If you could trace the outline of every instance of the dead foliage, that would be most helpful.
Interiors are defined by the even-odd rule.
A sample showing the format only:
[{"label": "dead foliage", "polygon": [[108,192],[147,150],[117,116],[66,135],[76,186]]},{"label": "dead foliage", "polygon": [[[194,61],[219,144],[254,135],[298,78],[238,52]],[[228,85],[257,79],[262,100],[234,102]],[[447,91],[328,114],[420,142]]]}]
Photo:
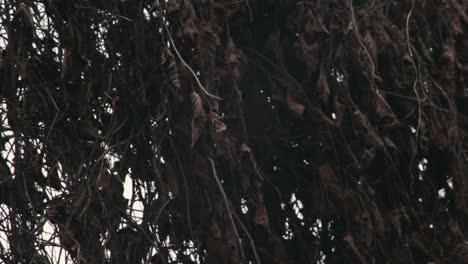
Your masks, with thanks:
[{"label": "dead foliage", "polygon": [[11,0],[0,3],[0,119],[0,263],[237,263],[468,263],[468,179],[468,4],[462,0],[433,1],[290,0],[227,1],[199,0],[25,1]]}]

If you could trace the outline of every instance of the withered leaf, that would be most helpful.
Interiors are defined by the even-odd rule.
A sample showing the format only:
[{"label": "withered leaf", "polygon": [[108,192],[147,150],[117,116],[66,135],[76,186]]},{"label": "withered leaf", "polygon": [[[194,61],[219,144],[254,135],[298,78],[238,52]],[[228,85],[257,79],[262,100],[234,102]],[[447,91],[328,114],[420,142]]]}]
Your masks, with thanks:
[{"label": "withered leaf", "polygon": [[239,79],[241,75],[241,70],[246,63],[246,58],[242,51],[237,48],[232,38],[230,38],[228,42],[228,43],[225,55],[225,59],[227,64],[230,68],[231,73],[233,74],[234,78]]},{"label": "withered leaf", "polygon": [[321,181],[323,184],[326,190],[335,198],[341,201],[345,199],[344,198],[343,190],[337,177],[330,163],[326,163],[322,164],[319,168],[319,173]]},{"label": "withered leaf", "polygon": [[181,27],[181,32],[183,37],[189,39],[193,41],[195,41],[198,35],[198,30],[196,22],[196,15],[192,5],[191,1],[183,1],[182,8],[181,6],[182,20],[184,21]]},{"label": "withered leaf", "polygon": [[386,146],[395,150],[399,150],[398,149],[394,142],[387,136],[386,137],[385,135],[384,140]]},{"label": "withered leaf", "polygon": [[166,6],[166,10],[169,12],[173,12],[179,10],[180,10],[181,3],[181,0],[170,0],[165,2]]},{"label": "withered leaf", "polygon": [[211,220],[210,231],[210,235],[215,238],[217,239],[221,239],[221,231],[219,226],[215,220]]},{"label": "withered leaf", "polygon": [[302,118],[303,115],[305,110],[305,106],[303,102],[301,102],[303,98],[301,98],[300,92],[292,88],[288,88],[287,91],[287,97],[286,101],[289,109],[294,115],[300,118]]},{"label": "withered leaf", "polygon": [[347,245],[352,251],[359,262],[360,263],[364,264],[367,263],[367,262],[360,252],[358,248],[355,243],[354,238],[350,235],[346,235],[343,239],[346,243]]},{"label": "withered leaf", "polygon": [[[135,1],[3,0],[0,5],[0,87],[0,241],[5,233],[9,246],[0,250],[0,261],[7,263],[47,263],[39,257],[52,246],[73,263],[197,263],[220,264],[251,263],[467,263],[468,212],[467,163],[468,138],[467,82],[468,64],[467,3],[463,0],[425,1],[305,1],[161,0]],[[50,229],[61,242],[45,239],[40,235]],[[135,193],[124,192],[123,178],[133,183]],[[142,206],[143,219],[132,211],[135,202]],[[423,173],[417,169],[424,160],[428,161]]]},{"label": "withered leaf", "polygon": [[179,182],[179,178],[175,168],[171,161],[167,161],[165,165],[164,172],[164,179],[169,187],[170,191],[172,192],[175,197],[178,197],[180,193]]},{"label": "withered leaf", "polygon": [[255,223],[260,226],[266,231],[269,233],[271,232],[270,228],[269,221],[268,213],[262,199],[258,199],[257,201],[255,215]]},{"label": "withered leaf", "polygon": [[393,112],[390,106],[378,90],[375,93],[376,113],[379,118],[388,120],[389,124],[390,125],[394,125],[398,123],[398,120],[396,116]]},{"label": "withered leaf", "polygon": [[86,62],[76,50],[70,48],[66,48],[64,52],[63,64],[62,71],[62,82],[69,84],[74,84],[74,85],[78,84],[81,78],[81,73],[84,66]]},{"label": "withered leaf", "polygon": [[229,135],[227,131],[227,127],[221,119],[216,113],[211,113],[212,117],[211,119],[213,123],[213,137],[215,141],[217,154],[218,155],[227,159],[234,162],[235,161],[234,157],[238,155],[235,154],[236,150],[236,139]]},{"label": "withered leaf", "polygon": [[327,76],[326,70],[324,65],[322,64],[320,68],[320,72],[319,77],[317,83],[317,89],[319,97],[323,105],[326,107],[329,105],[330,90],[328,85]]},{"label": "withered leaf", "polygon": [[362,139],[366,144],[380,148],[383,147],[383,143],[382,139],[378,136],[374,129],[369,122],[367,118],[360,110],[356,110],[352,115],[353,129],[354,127],[354,133]]},{"label": "withered leaf", "polygon": [[177,89],[181,88],[180,87],[180,81],[179,76],[176,59],[175,58],[168,48],[165,48],[162,54],[161,63],[162,65],[166,65],[168,72],[170,83]]},{"label": "withered leaf", "polygon": [[334,123],[335,123],[337,127],[341,127],[341,125],[343,121],[345,113],[346,107],[338,98],[339,97],[335,97],[334,100],[334,109],[335,117]]},{"label": "withered leaf", "polygon": [[299,60],[304,62],[307,66],[309,72],[313,72],[317,70],[319,59],[319,47],[320,47],[318,42],[315,42],[311,44],[307,43],[307,42],[301,34],[297,39],[294,45],[296,52],[296,56]]},{"label": "withered leaf", "polygon": [[109,170],[106,166],[102,166],[102,167],[98,176],[98,178],[96,182],[97,186],[100,187],[105,188],[103,189],[108,190],[111,188],[112,184],[112,175]]},{"label": "withered leaf", "polygon": [[206,115],[205,111],[203,107],[202,100],[198,93],[194,92],[191,93],[192,111],[192,120],[191,124],[192,130],[192,140],[191,147],[193,148],[198,140],[201,134],[201,132],[205,123],[206,119]]}]

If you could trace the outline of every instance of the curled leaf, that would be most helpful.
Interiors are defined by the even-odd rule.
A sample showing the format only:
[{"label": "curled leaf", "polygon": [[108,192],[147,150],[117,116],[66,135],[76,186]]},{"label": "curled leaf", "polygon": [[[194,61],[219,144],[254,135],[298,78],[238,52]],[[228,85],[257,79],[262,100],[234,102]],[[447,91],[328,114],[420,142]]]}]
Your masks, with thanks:
[{"label": "curled leaf", "polygon": [[255,223],[260,226],[266,231],[269,233],[271,232],[270,228],[269,221],[268,213],[262,199],[258,199],[256,207],[255,216]]},{"label": "curled leaf", "polygon": [[206,113],[204,109],[202,104],[202,100],[198,93],[194,92],[191,93],[192,111],[192,120],[191,124],[192,130],[192,140],[191,147],[193,148],[198,140],[200,136],[204,126],[206,119]]},{"label": "curled leaf", "polygon": [[301,101],[301,96],[300,96],[298,91],[291,88],[288,88],[287,93],[287,99],[286,99],[289,110],[296,116],[302,118],[303,115],[305,110],[305,105]]},{"label": "curled leaf", "polygon": [[353,237],[350,235],[348,235],[343,238],[344,241],[351,250],[356,258],[359,262],[359,263],[363,264],[367,263],[357,247]]},{"label": "curled leaf", "polygon": [[367,118],[361,111],[357,109],[352,115],[352,121],[354,129],[355,134],[359,136],[363,141],[365,143],[369,145],[378,147],[379,148],[383,147],[384,144],[382,140],[377,134],[374,129],[369,122]]},{"label": "curled leaf", "polygon": [[165,66],[167,68],[167,72],[169,79],[170,83],[177,89],[181,88],[180,87],[180,81],[179,74],[176,61],[175,58],[168,48],[165,48],[163,52],[162,51],[161,61],[161,65]]},{"label": "curled leaf", "polygon": [[323,105],[326,107],[329,105],[330,90],[328,85],[327,78],[326,70],[324,65],[322,64],[320,71],[319,77],[317,83],[317,87],[318,95]]},{"label": "curled leaf", "polygon": [[398,123],[398,119],[394,113],[393,112],[390,106],[381,94],[377,91],[376,94],[375,98],[376,108],[376,112],[377,116],[381,119],[388,120],[391,126]]}]

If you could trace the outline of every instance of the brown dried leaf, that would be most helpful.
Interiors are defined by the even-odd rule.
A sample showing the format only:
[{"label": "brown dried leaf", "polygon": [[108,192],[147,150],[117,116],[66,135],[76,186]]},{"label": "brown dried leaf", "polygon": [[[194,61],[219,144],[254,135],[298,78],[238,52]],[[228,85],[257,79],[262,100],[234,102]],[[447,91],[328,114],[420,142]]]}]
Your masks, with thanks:
[{"label": "brown dried leaf", "polygon": [[336,116],[334,123],[335,123],[337,127],[341,127],[345,114],[346,106],[342,103],[340,101],[337,96],[334,99],[334,112]]},{"label": "brown dried leaf", "polygon": [[376,146],[374,147],[382,148],[383,147],[383,143],[382,139],[378,136],[374,129],[369,122],[366,116],[358,109],[352,114],[352,120],[354,131],[355,134],[360,137],[363,142],[371,146]]},{"label": "brown dried leaf", "polygon": [[81,78],[81,74],[82,70],[86,63],[86,62],[81,56],[78,52],[70,48],[66,48],[64,54],[62,72],[62,81],[65,83],[77,85],[75,84],[79,84]]},{"label": "brown dried leaf", "polygon": [[275,256],[274,260],[275,262],[273,263],[276,263],[287,264],[291,262],[289,261],[287,251],[281,239],[274,235],[272,239],[273,239],[272,244],[273,242],[273,251]]},{"label": "brown dried leaf", "polygon": [[376,109],[376,113],[379,118],[383,119],[388,120],[388,121],[390,125],[394,125],[398,123],[398,120],[396,116],[393,112],[390,106],[381,94],[377,91],[376,92],[375,99]]},{"label": "brown dried leaf", "polygon": [[[364,40],[364,44],[371,57],[372,60],[375,60],[377,52],[377,47],[370,31],[368,31],[365,33]],[[363,61],[366,61],[370,58],[365,57],[367,58]],[[369,56],[367,55],[363,54],[365,55],[363,56]]]},{"label": "brown dried leaf", "polygon": [[326,70],[324,65],[322,64],[320,71],[319,77],[317,83],[318,94],[321,101],[326,108],[329,104],[330,91],[327,80],[327,75]]},{"label": "brown dried leaf", "polygon": [[198,30],[196,22],[196,15],[192,5],[191,1],[183,1],[182,12],[181,10],[183,23],[182,22],[181,30],[182,36],[191,40],[194,41],[197,39],[198,34]]},{"label": "brown dried leaf", "polygon": [[424,237],[420,234],[416,232],[412,232],[409,236],[410,244],[420,252],[427,256],[429,256],[429,250],[426,248],[425,241]]},{"label": "brown dried leaf", "polygon": [[448,260],[452,263],[467,263],[468,261],[468,246],[465,242],[461,242],[457,244],[453,247],[453,249],[449,252],[450,260]]},{"label": "brown dried leaf", "polygon": [[212,113],[212,117],[211,119],[213,123],[212,127],[214,131],[212,132],[213,138],[216,144],[216,154],[221,157],[233,162],[235,161],[234,156],[235,158],[236,146],[236,139],[230,136],[227,131],[227,127],[221,119],[216,113]]},{"label": "brown dried leaf", "polygon": [[305,106],[302,102],[301,97],[298,91],[288,87],[287,92],[287,104],[290,111],[296,116],[300,118],[302,118],[305,110]]},{"label": "brown dried leaf", "polygon": [[325,188],[333,197],[339,201],[345,200],[344,199],[344,197],[343,190],[337,177],[330,163],[326,163],[322,164],[319,168],[319,173],[321,181],[323,184]]},{"label": "brown dried leaf", "polygon": [[397,146],[395,144],[389,137],[385,136],[384,139],[385,144],[386,146],[395,150],[398,150]]},{"label": "brown dried leaf", "polygon": [[198,93],[194,92],[191,93],[192,111],[192,120],[191,124],[192,132],[192,140],[191,147],[193,148],[198,140],[202,132],[206,119],[206,114],[202,104],[202,100]]},{"label": "brown dried leaf", "polygon": [[242,71],[241,70],[246,63],[246,58],[242,51],[237,48],[232,38],[229,38],[229,39],[225,55],[225,58],[226,62],[230,69],[235,79],[239,79],[241,75]]},{"label": "brown dried leaf", "polygon": [[164,174],[165,181],[166,181],[168,185],[170,190],[174,195],[176,197],[178,197],[180,193],[179,183],[178,174],[175,169],[171,162],[167,161],[165,165]]},{"label": "brown dried leaf", "polygon": [[96,182],[97,186],[100,187],[104,188],[107,191],[111,190],[112,182],[112,176],[109,170],[106,166],[103,166],[98,176],[98,178]]},{"label": "brown dried leaf", "polygon": [[392,211],[390,217],[391,218],[390,221],[394,228],[396,232],[398,239],[401,235],[401,211],[398,209],[396,209]]},{"label": "brown dried leaf", "polygon": [[364,264],[367,263],[357,247],[353,238],[350,234],[343,238],[344,241],[347,245],[352,251],[355,256],[359,262],[360,263]]},{"label": "brown dried leaf", "polygon": [[210,230],[210,234],[213,238],[217,239],[221,239],[221,231],[219,226],[215,220],[211,220]]},{"label": "brown dried leaf", "polygon": [[209,185],[210,181],[210,177],[209,177],[211,169],[210,170],[210,166],[208,163],[207,159],[200,154],[195,152],[194,157],[193,165],[194,167],[194,174],[197,178],[197,181],[199,181],[203,187],[207,187]]},{"label": "brown dried leaf", "polygon": [[317,69],[319,61],[319,42],[315,42],[311,44],[308,44],[302,35],[298,37],[296,43],[295,41],[294,46],[296,53],[296,58],[306,64],[308,68],[308,72],[315,72]]},{"label": "brown dried leaf", "polygon": [[258,181],[263,181],[263,176],[261,172],[258,168],[250,148],[245,144],[242,144],[241,147],[240,164],[240,168],[242,172],[253,175],[256,177],[254,179]]},{"label": "brown dried leaf", "polygon": [[168,0],[170,1],[165,1],[166,7],[167,12],[174,12],[180,10],[181,3],[181,0]]},{"label": "brown dried leaf", "polygon": [[306,14],[306,18],[307,22],[305,23],[304,30],[305,32],[310,34],[324,32],[328,33],[328,32],[325,27],[323,21],[324,20],[322,15],[320,14],[316,14],[317,16],[314,15],[312,9],[308,10]]},{"label": "brown dried leaf", "polygon": [[313,121],[321,125],[324,125],[328,127],[335,127],[335,123],[328,117],[318,108],[317,107],[313,107],[310,112],[311,112],[312,118]]},{"label": "brown dried leaf", "polygon": [[162,51],[161,61],[161,65],[164,65],[168,72],[169,78],[170,83],[178,90],[180,87],[180,81],[179,74],[176,61],[175,58],[168,48],[165,48],[163,52]]},{"label": "brown dried leaf", "polygon": [[266,231],[269,233],[271,233],[271,229],[270,229],[268,213],[262,199],[261,198],[257,200],[255,215],[255,216],[254,220],[256,224],[260,226]]},{"label": "brown dried leaf", "polygon": [[218,34],[221,29],[218,23],[208,23],[201,27],[198,36],[198,48],[200,60],[201,72],[206,75],[211,77],[207,79],[205,87],[209,92],[214,94],[212,84],[213,79],[214,79],[216,54],[217,50],[221,43],[220,39]]}]

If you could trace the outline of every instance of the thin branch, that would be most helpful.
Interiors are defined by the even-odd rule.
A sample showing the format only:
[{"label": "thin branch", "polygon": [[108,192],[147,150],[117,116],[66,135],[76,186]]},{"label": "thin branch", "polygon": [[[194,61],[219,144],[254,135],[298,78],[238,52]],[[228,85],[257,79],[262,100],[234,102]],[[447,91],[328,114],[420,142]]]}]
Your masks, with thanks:
[{"label": "thin branch", "polygon": [[230,204],[227,197],[223,187],[218,177],[216,170],[215,164],[212,158],[208,157],[209,162],[210,161],[211,165],[212,173],[215,180],[218,188],[221,194],[225,204],[234,232],[238,240],[238,245],[239,243],[242,258],[246,259],[243,250],[242,244],[240,243],[241,239],[238,232],[236,225],[233,218],[233,212],[231,211]]}]

